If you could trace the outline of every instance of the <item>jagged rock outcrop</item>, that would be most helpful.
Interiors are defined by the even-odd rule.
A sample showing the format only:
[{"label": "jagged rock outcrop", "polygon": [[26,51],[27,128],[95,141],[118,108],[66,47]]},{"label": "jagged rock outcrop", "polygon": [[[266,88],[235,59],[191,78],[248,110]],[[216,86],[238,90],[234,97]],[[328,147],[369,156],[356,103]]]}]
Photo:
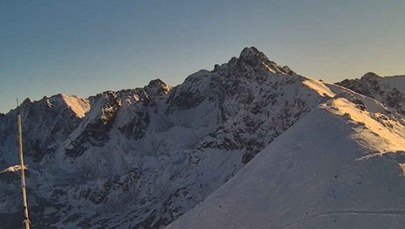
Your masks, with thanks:
[{"label": "jagged rock outcrop", "polygon": [[89,101],[78,97],[59,94],[51,97],[45,97],[39,101],[34,102],[26,98],[17,110],[10,111],[3,119],[0,124],[0,128],[2,143],[0,149],[2,153],[2,157],[9,163],[15,163],[17,159],[18,154],[9,153],[17,150],[15,144],[4,144],[15,142],[17,137],[17,112],[21,112],[23,120],[23,135],[25,152],[31,160],[37,162],[41,161],[42,157],[55,151],[59,143],[67,138],[75,129],[80,123],[85,113],[89,112],[90,106]]},{"label": "jagged rock outcrop", "polygon": [[405,92],[396,87],[401,86],[401,83],[397,84],[395,80],[396,77],[399,81],[402,77],[402,81],[405,81],[405,77],[401,76],[389,77],[382,77],[374,73],[370,72],[358,79],[351,80],[347,79],[336,84],[343,86],[359,93],[376,99],[380,101],[389,107],[394,109],[401,114],[405,116]]}]

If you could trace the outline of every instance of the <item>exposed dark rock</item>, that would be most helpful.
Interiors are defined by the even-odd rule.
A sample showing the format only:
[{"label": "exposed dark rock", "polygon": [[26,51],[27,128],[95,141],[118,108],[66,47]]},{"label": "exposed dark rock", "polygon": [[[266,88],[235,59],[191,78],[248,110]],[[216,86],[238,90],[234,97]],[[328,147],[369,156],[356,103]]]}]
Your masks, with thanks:
[{"label": "exposed dark rock", "polygon": [[150,117],[148,112],[144,110],[142,110],[136,112],[134,117],[131,122],[128,123],[121,127],[119,127],[119,130],[128,138],[141,139],[145,134],[148,127],[150,121]]},{"label": "exposed dark rock", "polygon": [[350,89],[354,91],[367,96],[378,100],[383,103],[387,106],[394,109],[398,112],[403,115],[405,114],[405,95],[401,94],[395,87],[393,88],[389,87],[384,81],[384,78],[374,73],[369,72],[359,79],[348,80],[348,79],[342,81],[337,84]]},{"label": "exposed dark rock", "polygon": [[97,113],[96,117],[90,117],[83,132],[76,138],[72,141],[70,145],[66,150],[66,155],[72,158],[76,158],[82,154],[91,146],[102,147],[109,139],[109,131],[112,127],[117,114],[120,108],[121,104],[121,100],[115,93],[107,92],[99,99],[98,103],[101,110],[93,110],[91,114]]}]

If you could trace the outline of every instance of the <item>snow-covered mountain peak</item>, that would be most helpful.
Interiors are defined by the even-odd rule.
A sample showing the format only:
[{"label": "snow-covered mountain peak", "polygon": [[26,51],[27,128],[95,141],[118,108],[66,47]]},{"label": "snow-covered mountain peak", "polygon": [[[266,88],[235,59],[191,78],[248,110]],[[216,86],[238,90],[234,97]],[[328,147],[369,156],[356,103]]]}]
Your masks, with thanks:
[{"label": "snow-covered mountain peak", "polygon": [[71,96],[61,95],[61,98],[64,102],[75,114],[78,118],[84,118],[87,113],[91,108],[90,102],[88,100],[80,98],[81,97],[75,96]]},{"label": "snow-covered mountain peak", "polygon": [[[116,91],[107,91],[85,99],[60,94],[34,102],[27,100],[22,104],[24,143],[27,161],[30,166],[28,178],[33,227],[44,228],[148,228],[161,229],[195,206],[236,176],[242,168],[264,170],[236,180],[246,189],[241,197],[264,197],[257,202],[265,205],[258,208],[246,208],[251,202],[239,203],[230,198],[230,204],[237,203],[236,209],[256,217],[273,220],[273,225],[264,228],[287,225],[290,221],[321,213],[331,205],[338,204],[333,210],[340,211],[339,205],[356,204],[355,199],[339,202],[332,188],[344,186],[355,192],[359,184],[346,183],[367,173],[362,171],[352,178],[353,171],[340,172],[356,163],[369,163],[380,159],[376,156],[369,160],[362,157],[376,152],[388,155],[402,163],[402,159],[390,151],[398,152],[405,143],[401,116],[377,101],[344,88],[301,76],[271,61],[260,51],[252,47],[243,49],[239,57],[233,57],[228,63],[217,65],[213,71],[202,70],[190,75],[183,83],[173,88],[159,79],[153,80],[145,87]],[[21,223],[16,216],[20,214],[17,179],[6,177],[0,176],[0,196],[4,197],[0,207],[0,225],[5,228],[15,228]],[[0,116],[0,171],[16,164],[18,157],[16,143],[16,111]],[[207,212],[227,210],[226,205],[219,203]],[[338,194],[338,196],[354,198],[359,192]],[[351,157],[353,149],[359,148],[359,142],[364,142],[364,146]],[[261,228],[250,222],[244,228]],[[251,179],[252,185],[242,185]],[[374,190],[369,184],[364,190]],[[379,171],[385,176],[385,167]],[[222,197],[232,192],[228,189]],[[181,228],[197,228],[192,225]],[[373,184],[371,178],[365,183]],[[216,218],[211,216],[202,221]],[[397,170],[392,172],[398,178]],[[360,158],[359,162],[349,161]],[[393,165],[398,166],[398,161],[394,161]]]},{"label": "snow-covered mountain peak", "polygon": [[150,81],[148,85],[144,87],[145,91],[151,96],[157,96],[169,93],[172,89],[172,87],[161,80],[160,79],[157,79]]},{"label": "snow-covered mountain peak", "polygon": [[361,79],[364,80],[375,80],[380,78],[382,77],[377,74],[373,72],[368,72],[362,76]]},{"label": "snow-covered mountain peak", "polygon": [[247,47],[243,49],[240,54],[239,59],[246,61],[253,61],[260,60],[265,62],[269,61],[267,57],[264,53],[260,51],[255,47]]},{"label": "snow-covered mountain peak", "polygon": [[405,77],[401,76],[391,76],[381,77],[374,73],[367,73],[359,79],[347,79],[343,81],[336,84],[343,86],[361,94],[365,95],[378,100],[387,106],[394,109],[401,114],[405,114]]},{"label": "snow-covered mountain peak", "polygon": [[[24,115],[30,115],[34,110],[37,112],[44,112],[52,110],[59,112],[66,108],[74,115],[78,118],[83,118],[90,109],[91,107],[90,102],[86,99],[81,98],[77,96],[70,96],[61,94],[57,94],[52,96],[45,96],[41,99],[37,101],[34,101],[29,98],[25,99],[18,108],[22,113]],[[12,110],[11,113],[13,113],[17,110]]]},{"label": "snow-covered mountain peak", "polygon": [[261,68],[271,73],[276,74],[284,74],[291,75],[296,74],[287,66],[281,66],[274,62],[268,59],[268,58],[265,54],[254,47],[247,47],[242,50],[242,51],[239,57],[239,64],[246,64],[254,68]]},{"label": "snow-covered mountain peak", "polygon": [[228,63],[220,66],[216,65],[213,72],[218,72],[223,75],[243,75],[247,76],[251,75],[256,74],[262,75],[268,73],[272,74],[291,75],[297,74],[287,66],[282,66],[268,59],[265,54],[254,47],[248,47],[243,49],[238,58],[234,57],[230,59]]}]

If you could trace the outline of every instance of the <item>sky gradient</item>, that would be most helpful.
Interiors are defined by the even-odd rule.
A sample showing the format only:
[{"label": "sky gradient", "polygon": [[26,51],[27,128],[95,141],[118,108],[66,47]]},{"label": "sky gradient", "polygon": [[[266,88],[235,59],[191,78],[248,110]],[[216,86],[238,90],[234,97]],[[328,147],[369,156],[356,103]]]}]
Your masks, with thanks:
[{"label": "sky gradient", "polygon": [[232,56],[237,56],[244,47],[254,46],[265,53],[270,59],[282,65],[287,65],[301,75],[333,82],[359,77],[370,71],[383,75],[405,75],[405,1],[401,0],[338,0],[234,1],[209,0],[201,1],[108,1],[98,0],[74,1],[10,1],[0,1],[0,112],[4,113],[15,107],[15,98],[22,100],[27,97],[34,100],[60,93],[85,97],[107,90],[116,90],[141,87],[153,79],[159,78],[172,85],[180,84],[188,75],[202,69],[213,69],[214,64],[227,62]]}]

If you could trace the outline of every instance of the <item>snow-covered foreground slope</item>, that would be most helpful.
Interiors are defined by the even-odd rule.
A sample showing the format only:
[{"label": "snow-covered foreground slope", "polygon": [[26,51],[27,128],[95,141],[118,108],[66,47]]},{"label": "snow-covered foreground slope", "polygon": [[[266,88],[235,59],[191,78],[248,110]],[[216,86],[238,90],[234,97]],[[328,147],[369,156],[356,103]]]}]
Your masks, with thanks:
[{"label": "snow-covered foreground slope", "polygon": [[[338,95],[324,103],[296,123],[262,151],[234,177],[200,204],[173,223],[166,229],[195,228],[213,229],[218,228],[294,228],[300,229],[312,228],[403,228],[405,221],[405,179],[402,167],[405,162],[405,131],[403,123],[377,102],[359,95],[334,87]],[[357,105],[349,100],[356,101]]]}]

